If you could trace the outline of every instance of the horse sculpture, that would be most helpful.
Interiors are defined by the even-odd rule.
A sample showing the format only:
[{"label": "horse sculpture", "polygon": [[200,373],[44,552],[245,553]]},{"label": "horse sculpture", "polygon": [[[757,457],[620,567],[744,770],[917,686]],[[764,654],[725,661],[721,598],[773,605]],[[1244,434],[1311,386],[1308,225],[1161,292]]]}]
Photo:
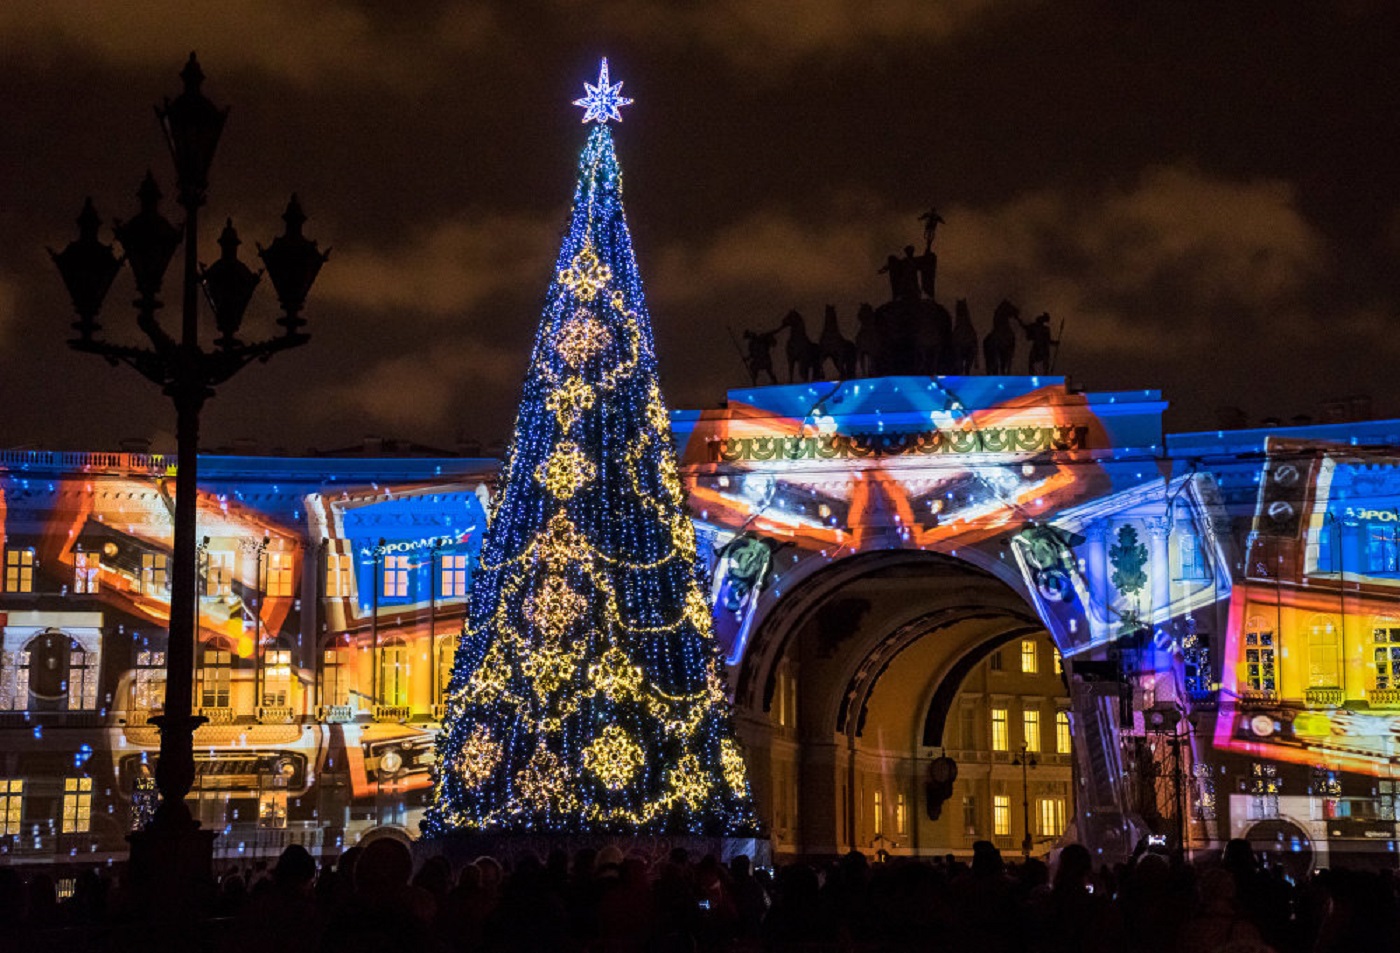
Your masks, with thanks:
[{"label": "horse sculpture", "polygon": [[994,311],[992,328],[983,341],[983,349],[986,371],[990,375],[1011,374],[1017,336],[1017,331],[1015,322],[1019,323],[1019,309],[1009,301],[1004,299]]},{"label": "horse sculpture", "polygon": [[800,381],[811,382],[820,378],[822,367],[822,353],[820,345],[808,337],[803,316],[794,308],[782,320],[779,327],[789,330],[786,353],[788,359],[789,383]]},{"label": "horse sculpture", "polygon": [[971,321],[967,299],[957,299],[955,306],[955,318],[952,333],[952,348],[954,360],[953,374],[966,375],[975,372],[978,362],[978,338],[976,330]]},{"label": "horse sculpture", "polygon": [[831,360],[834,370],[834,378],[840,380],[854,378],[856,371],[857,356],[855,343],[843,337],[834,305],[826,305],[823,329],[819,339],[820,357],[820,373],[824,372],[826,361]]}]

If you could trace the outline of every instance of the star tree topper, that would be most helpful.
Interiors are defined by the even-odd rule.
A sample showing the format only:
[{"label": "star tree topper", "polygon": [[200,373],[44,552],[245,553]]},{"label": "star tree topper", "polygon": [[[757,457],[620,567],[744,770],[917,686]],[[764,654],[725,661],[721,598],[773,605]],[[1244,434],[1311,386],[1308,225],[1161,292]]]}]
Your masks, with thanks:
[{"label": "star tree topper", "polygon": [[598,82],[596,85],[585,83],[586,97],[573,101],[573,105],[581,107],[586,111],[581,122],[587,123],[593,121],[604,124],[611,120],[622,122],[620,107],[630,105],[634,102],[631,98],[623,97],[620,93],[623,83],[610,84],[607,58],[602,58]]}]

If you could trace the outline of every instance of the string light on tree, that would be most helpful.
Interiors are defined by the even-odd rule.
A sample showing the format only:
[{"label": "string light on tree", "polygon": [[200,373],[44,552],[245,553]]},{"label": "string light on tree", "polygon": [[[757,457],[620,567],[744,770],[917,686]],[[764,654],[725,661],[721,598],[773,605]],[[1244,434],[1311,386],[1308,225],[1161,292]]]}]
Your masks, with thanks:
[{"label": "string light on tree", "polygon": [[692,522],[686,513],[668,415],[659,387],[651,327],[621,200],[621,177],[609,125],[627,103],[603,62],[598,80],[577,103],[593,125],[582,153],[569,228],[562,241],[533,348],[514,435],[472,588],[468,621],[450,683],[444,731],[439,736],[434,802],[423,825],[429,836],[450,831],[615,832],[728,835],[754,832],[756,825],[743,759],[735,735]]}]

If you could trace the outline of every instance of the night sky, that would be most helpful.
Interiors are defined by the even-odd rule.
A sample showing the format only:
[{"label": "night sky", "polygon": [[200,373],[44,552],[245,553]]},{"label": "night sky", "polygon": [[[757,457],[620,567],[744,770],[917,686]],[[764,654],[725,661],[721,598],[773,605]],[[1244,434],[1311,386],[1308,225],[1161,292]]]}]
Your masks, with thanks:
[{"label": "night sky", "polygon": [[[241,229],[246,261],[275,235],[288,194],[297,190],[310,217],[306,233],[335,249],[308,301],[312,344],[243,371],[204,412],[204,446],[220,448],[242,438],[293,452],[349,446],[372,434],[452,449],[462,440],[507,437],[586,135],[575,100],[605,54],[634,104],[616,131],[629,217],[655,328],[665,393],[671,407],[711,407],[747,378],[726,329],[772,328],[789,308],[801,309],[815,335],[825,303],[835,304],[850,336],[858,303],[888,298],[884,256],[921,239],[920,212],[939,208],[940,301],[968,298],[981,334],[1000,298],[1066,323],[1059,369],[1090,389],[1162,388],[1172,403],[1170,429],[1214,428],[1218,406],[1239,405],[1254,419],[1316,413],[1318,401],[1370,393],[1378,414],[1400,414],[1395,392],[1400,296],[1400,5],[1388,2],[1152,3],[1008,0],[749,0],[665,4],[635,0],[470,3],[232,0],[193,5],[181,0],[6,0],[0,7],[0,448],[112,449],[133,436],[170,449],[173,415],[164,397],[132,372],[66,349],[71,309],[44,247],[68,243],[85,194],[108,222],[136,213],[135,189],[150,166],[170,197],[175,183],[151,106],[179,92],[178,70],[196,48],[215,103],[233,106],[211,177],[200,258],[212,262],[225,215]],[[103,324],[136,344],[129,275],[110,294]],[[276,303],[265,286],[249,321],[271,333]],[[171,268],[165,299],[178,303],[178,268]]]}]

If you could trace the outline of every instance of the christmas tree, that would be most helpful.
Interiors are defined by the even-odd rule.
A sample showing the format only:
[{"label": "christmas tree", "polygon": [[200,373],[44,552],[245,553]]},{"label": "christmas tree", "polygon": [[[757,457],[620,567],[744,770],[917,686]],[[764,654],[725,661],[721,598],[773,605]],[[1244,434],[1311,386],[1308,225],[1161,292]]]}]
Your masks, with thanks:
[{"label": "christmas tree", "polygon": [[435,796],[423,826],[429,836],[460,830],[515,832],[622,832],[719,835],[752,832],[755,826],[744,761],[737,745],[691,520],[686,513],[667,412],[659,388],[651,327],[621,200],[621,178],[608,121],[621,119],[621,83],[610,84],[605,59],[597,86],[586,84],[585,123],[594,123],[581,157],[572,213],[534,345],[517,423],[471,593],[469,616],[453,672],[444,729],[438,739]]}]

